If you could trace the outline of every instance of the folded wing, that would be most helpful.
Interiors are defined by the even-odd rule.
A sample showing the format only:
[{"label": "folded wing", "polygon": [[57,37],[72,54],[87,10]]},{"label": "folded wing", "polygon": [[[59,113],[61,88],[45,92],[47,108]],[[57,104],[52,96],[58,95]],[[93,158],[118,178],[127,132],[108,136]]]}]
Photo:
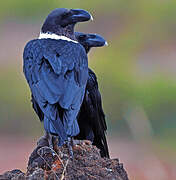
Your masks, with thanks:
[{"label": "folded wing", "polygon": [[34,40],[29,42],[26,46],[24,50],[24,57],[23,55],[24,63],[23,70],[31,90],[33,98],[34,98],[37,104],[43,112],[45,121],[44,122],[45,127],[48,131],[52,131],[60,136],[60,140],[61,144],[67,139],[67,136],[73,136],[79,133],[79,128],[77,124],[76,117],[79,111],[83,99],[88,75],[88,71],[87,56],[83,48],[78,43],[70,42],[63,40],[42,39],[40,40]]}]

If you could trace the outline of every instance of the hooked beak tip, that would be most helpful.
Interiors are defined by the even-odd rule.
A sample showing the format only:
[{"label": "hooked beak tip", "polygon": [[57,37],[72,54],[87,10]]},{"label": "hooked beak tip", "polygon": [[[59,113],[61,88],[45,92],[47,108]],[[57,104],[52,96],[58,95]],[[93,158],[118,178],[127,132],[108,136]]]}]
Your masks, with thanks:
[{"label": "hooked beak tip", "polygon": [[90,14],[91,18],[90,18],[92,22],[93,20],[93,16],[91,15]]},{"label": "hooked beak tip", "polygon": [[108,46],[107,40],[105,43],[105,46]]}]

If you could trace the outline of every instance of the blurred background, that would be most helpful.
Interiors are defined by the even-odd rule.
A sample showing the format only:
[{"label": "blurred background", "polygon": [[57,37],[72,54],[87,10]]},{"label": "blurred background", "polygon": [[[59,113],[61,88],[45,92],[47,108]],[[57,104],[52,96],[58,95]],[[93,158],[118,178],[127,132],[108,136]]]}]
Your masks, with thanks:
[{"label": "blurred background", "polygon": [[47,0],[43,1],[39,0],[32,0],[28,1],[20,0],[7,0],[1,2],[0,11],[0,174],[7,170],[19,168],[25,171],[27,160],[37,140],[43,133],[43,128],[31,107],[30,96],[30,92],[22,71],[22,55],[25,44],[30,40],[38,37],[42,23],[50,11],[57,7],[76,8],[82,8],[90,11],[94,18],[93,22],[82,23],[76,26],[76,30],[89,33],[98,33],[105,37],[108,42],[109,46],[101,48],[93,49],[89,55],[89,65],[97,74],[100,90],[102,94],[104,109],[108,126],[108,139],[111,157],[120,159],[132,180],[165,180],[176,179],[176,67],[176,0],[125,0],[91,0],[87,1],[77,0]]}]

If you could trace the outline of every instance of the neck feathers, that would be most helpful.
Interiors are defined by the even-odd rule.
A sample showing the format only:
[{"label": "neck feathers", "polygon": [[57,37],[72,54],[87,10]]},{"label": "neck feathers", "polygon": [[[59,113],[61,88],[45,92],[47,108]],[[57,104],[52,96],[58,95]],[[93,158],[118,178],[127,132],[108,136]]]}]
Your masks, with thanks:
[{"label": "neck feathers", "polygon": [[70,41],[75,43],[79,43],[78,42],[67,37],[62,35],[58,35],[53,33],[40,33],[38,40],[39,39],[48,39],[63,40]]}]

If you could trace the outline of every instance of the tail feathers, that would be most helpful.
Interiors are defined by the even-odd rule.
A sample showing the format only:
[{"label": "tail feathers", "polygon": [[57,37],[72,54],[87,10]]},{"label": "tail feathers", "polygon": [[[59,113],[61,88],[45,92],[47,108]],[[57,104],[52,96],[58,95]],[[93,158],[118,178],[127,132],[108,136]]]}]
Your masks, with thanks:
[{"label": "tail feathers", "polygon": [[99,121],[101,128],[102,129],[105,131],[107,130],[107,127],[105,119],[105,115],[103,111],[101,97],[101,95],[98,89],[96,90],[94,91],[96,92],[89,94],[91,95],[91,99],[95,99],[93,100],[94,104],[94,108],[96,109],[97,117],[99,119],[98,123]]},{"label": "tail feathers", "polygon": [[109,152],[106,138],[105,133],[107,129],[107,127],[105,119],[105,115],[103,111],[102,105],[101,96],[98,90],[97,89],[94,93],[90,93],[90,98],[92,99],[92,103],[94,103],[94,114],[95,116],[91,119],[93,120],[92,127],[93,127],[94,135],[95,136],[93,144],[95,144],[100,150],[101,157],[105,157],[109,158]]},{"label": "tail feathers", "polygon": [[104,157],[110,158],[109,151],[106,138],[105,133],[102,138],[103,142],[103,148],[104,146],[103,150],[104,148],[103,153],[104,151]]},{"label": "tail feathers", "polygon": [[94,146],[95,144],[97,148],[100,149],[101,158],[102,157],[110,158],[109,153],[107,142],[105,134],[102,134],[102,136],[97,136],[99,137],[95,136],[93,143]]},{"label": "tail feathers", "polygon": [[66,134],[62,123],[59,117],[57,118],[59,119],[53,120],[52,120],[48,118],[45,115],[44,117],[44,127],[46,131],[52,134],[58,135],[59,139],[58,144],[60,146],[62,146],[67,139],[67,135]]}]

